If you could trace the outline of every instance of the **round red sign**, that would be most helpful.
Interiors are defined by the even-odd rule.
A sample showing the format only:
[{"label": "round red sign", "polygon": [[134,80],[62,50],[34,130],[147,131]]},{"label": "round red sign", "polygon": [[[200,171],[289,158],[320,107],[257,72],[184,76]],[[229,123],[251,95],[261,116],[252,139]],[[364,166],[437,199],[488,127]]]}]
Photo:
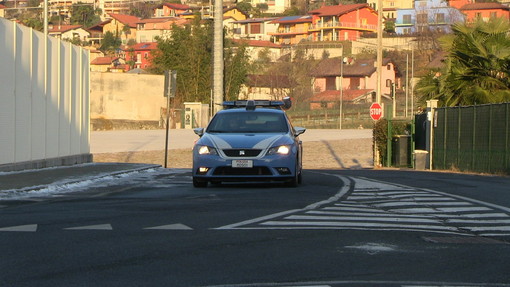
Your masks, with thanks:
[{"label": "round red sign", "polygon": [[380,104],[376,102],[374,104],[373,102],[371,106],[370,107],[370,115],[372,119],[376,121],[380,119],[382,116],[382,108]]}]

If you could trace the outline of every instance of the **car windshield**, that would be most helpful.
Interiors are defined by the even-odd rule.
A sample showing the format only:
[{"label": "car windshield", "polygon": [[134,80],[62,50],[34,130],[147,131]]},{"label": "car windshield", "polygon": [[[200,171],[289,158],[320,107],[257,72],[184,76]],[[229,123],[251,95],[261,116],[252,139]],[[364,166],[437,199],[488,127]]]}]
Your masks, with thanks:
[{"label": "car windshield", "polygon": [[289,128],[286,120],[284,114],[280,113],[264,112],[249,112],[243,111],[241,112],[233,112],[218,114],[212,120],[207,129],[207,132],[216,133],[281,133],[288,132]]}]

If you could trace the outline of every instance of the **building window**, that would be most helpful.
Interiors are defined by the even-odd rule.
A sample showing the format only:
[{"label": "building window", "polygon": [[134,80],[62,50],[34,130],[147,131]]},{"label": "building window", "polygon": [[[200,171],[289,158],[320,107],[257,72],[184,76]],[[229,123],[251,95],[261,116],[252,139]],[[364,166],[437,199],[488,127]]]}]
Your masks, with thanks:
[{"label": "building window", "polygon": [[408,14],[407,15],[403,15],[403,24],[412,24],[412,15]]},{"label": "building window", "polygon": [[387,66],[387,70],[391,70],[391,65],[389,63]]},{"label": "building window", "polygon": [[386,82],[386,87],[391,87],[392,83],[392,80],[391,79],[387,79]]},{"label": "building window", "polygon": [[420,24],[428,24],[428,17],[427,13],[421,13],[417,15],[417,23]]},{"label": "building window", "polygon": [[497,12],[491,12],[490,15],[491,18],[497,18]]},{"label": "building window", "polygon": [[445,23],[445,15],[442,13],[438,13],[436,14],[435,15],[435,22],[438,23]]}]

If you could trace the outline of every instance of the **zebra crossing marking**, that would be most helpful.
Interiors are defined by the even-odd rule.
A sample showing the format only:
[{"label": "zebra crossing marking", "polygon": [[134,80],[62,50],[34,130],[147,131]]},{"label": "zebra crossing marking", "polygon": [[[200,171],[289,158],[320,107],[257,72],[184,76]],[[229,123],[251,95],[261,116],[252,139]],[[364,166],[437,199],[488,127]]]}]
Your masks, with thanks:
[{"label": "zebra crossing marking", "polygon": [[428,232],[474,236],[510,236],[510,209],[505,207],[476,200],[465,197],[427,189],[419,189],[398,184],[393,184],[360,177],[348,177],[333,175],[341,179],[344,185],[337,194],[327,200],[312,204],[302,209],[288,211],[249,220],[217,228],[215,229],[313,229],[390,230]]}]

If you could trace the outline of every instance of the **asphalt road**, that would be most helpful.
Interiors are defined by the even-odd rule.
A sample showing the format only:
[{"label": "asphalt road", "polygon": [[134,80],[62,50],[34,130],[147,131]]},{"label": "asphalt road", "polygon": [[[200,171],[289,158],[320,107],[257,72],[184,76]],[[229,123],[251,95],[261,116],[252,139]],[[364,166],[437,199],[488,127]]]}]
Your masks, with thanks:
[{"label": "asphalt road", "polygon": [[305,171],[303,185],[293,189],[267,184],[229,184],[200,189],[192,188],[189,170],[159,170],[113,180],[108,185],[92,184],[72,193],[0,209],[0,286],[510,286],[509,268],[510,264],[510,211],[509,178],[407,171],[357,170]]}]

